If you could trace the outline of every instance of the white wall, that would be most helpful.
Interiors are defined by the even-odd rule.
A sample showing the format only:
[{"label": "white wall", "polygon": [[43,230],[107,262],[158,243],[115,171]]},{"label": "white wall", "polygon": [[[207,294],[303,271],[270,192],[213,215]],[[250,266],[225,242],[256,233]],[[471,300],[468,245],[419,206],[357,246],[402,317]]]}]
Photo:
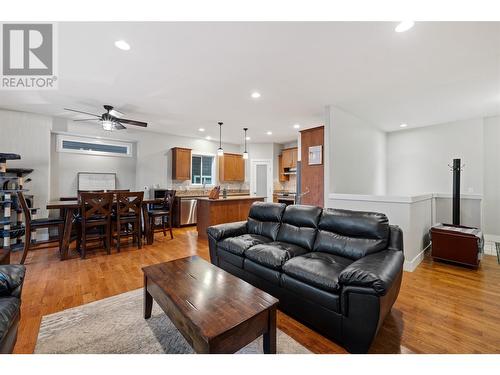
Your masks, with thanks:
[{"label": "white wall", "polygon": [[325,177],[327,184],[326,192],[356,194],[386,194],[386,140],[385,133],[376,129],[365,121],[334,106],[329,106],[327,110],[327,119],[326,123],[328,128],[325,132],[327,146],[324,154],[329,156],[329,162],[324,166],[330,170]]},{"label": "white wall", "polygon": [[[452,187],[452,173],[448,166],[454,158],[460,158],[465,166],[461,178],[462,194],[483,194],[483,119],[473,119],[400,131],[392,132],[387,134],[387,195],[410,195],[426,193],[451,193]],[[498,147],[500,138],[493,140]]]},{"label": "white wall", "polygon": [[429,243],[429,239],[428,232],[432,225],[432,217],[433,213],[432,206],[433,197],[431,194],[411,197],[396,197],[352,194],[329,194],[326,207],[332,208],[374,212],[380,212],[386,214],[391,225],[397,225],[403,230],[404,254],[405,258],[404,267],[405,271],[413,271],[423,259],[424,252]]},{"label": "white wall", "polygon": [[50,151],[50,133],[52,126],[52,118],[45,116],[21,112],[9,111],[0,110],[0,152],[15,153],[21,155],[21,160],[11,161],[7,161],[7,168],[33,168],[34,172],[29,176],[33,180],[25,185],[29,192],[35,196],[35,206],[40,208],[39,217],[47,216],[45,208],[46,204],[49,199]]},{"label": "white wall", "polygon": [[484,138],[484,155],[483,178],[483,221],[484,223],[483,232],[489,235],[496,236],[495,240],[500,240],[500,117],[490,117],[484,119],[484,128],[483,132]]},{"label": "white wall", "polygon": [[[130,183],[130,187],[135,189],[142,190],[146,187],[150,188],[156,184],[163,188],[169,187],[182,188],[187,188],[190,182],[177,182],[172,180],[172,154],[171,149],[175,147],[183,147],[192,149],[192,153],[208,154],[215,155],[218,147],[218,142],[214,141],[209,141],[202,138],[193,138],[153,132],[130,129],[126,131],[111,133],[117,139],[132,141],[136,143],[135,154],[135,181]],[[102,130],[97,127],[90,124],[80,124],[69,120],[67,129],[72,134],[79,134],[97,136],[109,137],[110,133]],[[227,152],[242,152],[241,145],[223,143],[223,149]],[[242,184],[232,184],[232,187],[246,186],[245,182]],[[216,167],[216,176],[218,176],[218,171]]]},{"label": "white wall", "polygon": [[108,156],[95,155],[60,152],[57,151],[57,134],[52,134],[51,139],[51,176],[50,195],[51,199],[57,199],[60,197],[71,197],[76,196],[77,186],[77,176],[78,172],[116,173],[117,181],[116,189],[134,189],[136,185],[136,160],[135,151],[136,145],[132,142],[133,148],[132,157]]}]

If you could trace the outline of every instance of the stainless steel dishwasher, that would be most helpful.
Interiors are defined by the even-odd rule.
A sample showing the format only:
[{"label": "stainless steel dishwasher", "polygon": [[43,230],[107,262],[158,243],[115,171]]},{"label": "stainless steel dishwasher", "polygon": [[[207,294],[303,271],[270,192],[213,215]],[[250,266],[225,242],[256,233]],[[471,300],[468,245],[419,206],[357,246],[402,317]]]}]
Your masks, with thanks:
[{"label": "stainless steel dishwasher", "polygon": [[190,198],[186,197],[180,199],[180,226],[186,225],[195,224],[197,223],[197,198]]}]

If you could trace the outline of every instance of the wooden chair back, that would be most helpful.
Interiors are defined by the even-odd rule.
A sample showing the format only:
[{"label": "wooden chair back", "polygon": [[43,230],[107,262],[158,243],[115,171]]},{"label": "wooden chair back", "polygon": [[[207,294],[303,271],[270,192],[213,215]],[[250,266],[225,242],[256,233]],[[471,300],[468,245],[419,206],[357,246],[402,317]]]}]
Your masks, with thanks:
[{"label": "wooden chair back", "polygon": [[132,214],[140,217],[142,210],[142,203],[144,195],[144,192],[120,192],[116,194],[116,209],[117,219],[119,220],[121,216],[129,216]]},{"label": "wooden chair back", "polygon": [[26,223],[30,223],[32,218],[31,214],[31,210],[29,207],[23,192],[22,191],[18,191],[20,192],[17,192],[19,202],[21,206],[26,222]]},{"label": "wooden chair back", "polygon": [[173,208],[174,200],[176,194],[176,190],[167,190],[166,189],[162,207],[163,210],[168,210],[171,214]]},{"label": "wooden chair back", "polygon": [[97,193],[81,192],[80,195],[81,215],[84,220],[94,218],[109,219],[111,216],[113,200],[113,193]]}]

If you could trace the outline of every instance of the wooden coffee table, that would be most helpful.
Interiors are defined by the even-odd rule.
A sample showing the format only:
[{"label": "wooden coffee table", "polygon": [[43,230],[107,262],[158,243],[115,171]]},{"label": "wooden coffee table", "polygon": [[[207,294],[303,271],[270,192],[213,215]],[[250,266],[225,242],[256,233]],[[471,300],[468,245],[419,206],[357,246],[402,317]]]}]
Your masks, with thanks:
[{"label": "wooden coffee table", "polygon": [[234,353],[262,335],[264,353],[276,353],[276,311],[278,300],[257,288],[196,256],[192,256],[143,268],[144,276],[144,319],[150,318],[154,299],[197,353]]}]

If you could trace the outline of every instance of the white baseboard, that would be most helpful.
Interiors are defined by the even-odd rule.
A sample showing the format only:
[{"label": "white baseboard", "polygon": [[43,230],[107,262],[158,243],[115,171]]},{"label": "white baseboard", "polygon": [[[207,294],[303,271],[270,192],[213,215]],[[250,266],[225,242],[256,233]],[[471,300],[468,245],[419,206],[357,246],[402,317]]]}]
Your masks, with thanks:
[{"label": "white baseboard", "polygon": [[409,272],[413,272],[423,260],[425,252],[429,247],[430,245],[425,248],[411,260],[406,260],[404,261],[403,270]]},{"label": "white baseboard", "polygon": [[[500,242],[500,236],[498,235],[493,235],[485,234],[484,237],[485,242]],[[491,247],[489,246],[485,246],[484,249],[484,254],[486,255],[490,255],[497,256],[496,247],[489,248]]]}]

